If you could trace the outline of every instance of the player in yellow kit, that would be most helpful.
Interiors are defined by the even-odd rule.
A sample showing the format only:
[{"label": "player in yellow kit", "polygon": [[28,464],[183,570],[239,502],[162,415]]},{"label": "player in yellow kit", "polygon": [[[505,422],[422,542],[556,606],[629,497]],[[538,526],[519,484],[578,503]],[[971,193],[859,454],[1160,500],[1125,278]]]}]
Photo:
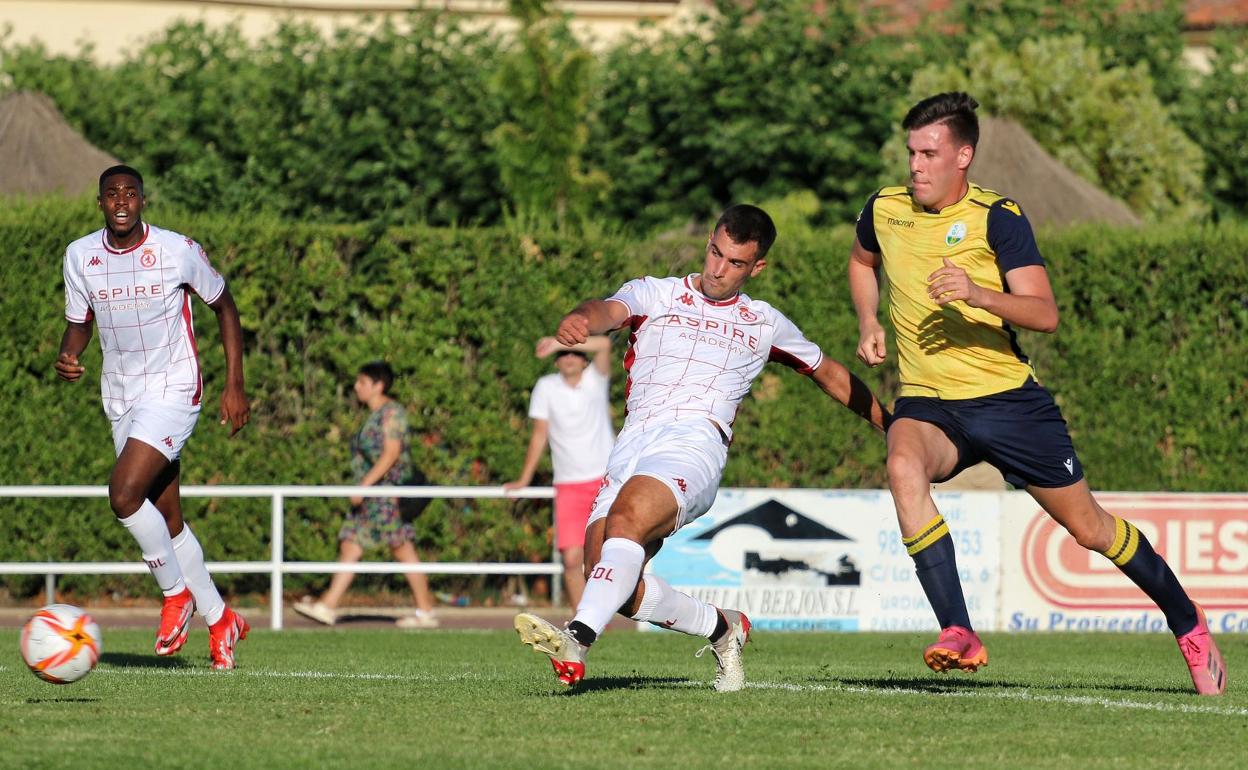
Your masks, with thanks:
[{"label": "player in yellow kit", "polygon": [[859,359],[876,367],[888,356],[885,333],[878,320],[880,269],[888,279],[890,317],[895,328],[902,386],[888,433],[888,476],[904,544],[915,561],[917,576],[942,628],[939,640],[925,649],[924,660],[934,670],[974,670],[987,663],[987,652],[972,628],[959,581],[952,538],[930,494],[930,486],[981,460],[996,466],[1013,486],[1023,488],[1084,547],[1105,555],[1158,605],[1177,639],[1198,693],[1219,694],[1226,688],[1225,667],[1200,608],[1191,601],[1169,567],[1135,526],[1106,512],[1093,498],[1061,413],[1016,342],[1014,326],[1050,334],[1058,328],[1058,311],[1045,267],[1030,226],[1017,202],[967,181],[979,134],[975,100],[963,93],[944,93],[924,99],[911,109],[901,124],[908,132],[910,186],[884,188],[869,198],[860,216],[847,272],[860,328]]}]

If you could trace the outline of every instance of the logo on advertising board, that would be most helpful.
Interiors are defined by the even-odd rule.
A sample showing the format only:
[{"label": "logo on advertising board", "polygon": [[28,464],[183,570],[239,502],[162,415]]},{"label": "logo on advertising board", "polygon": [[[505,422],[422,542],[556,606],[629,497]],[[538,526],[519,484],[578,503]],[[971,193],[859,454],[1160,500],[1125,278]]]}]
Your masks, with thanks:
[{"label": "logo on advertising board", "polygon": [[737,504],[746,503],[746,508],[705,516],[676,533],[652,563],[655,573],[663,575],[677,588],[710,603],[741,610],[749,615],[755,627],[773,630],[856,630],[859,625],[857,602],[862,576],[858,566],[861,546],[851,537],[806,514],[769,495],[751,506],[759,495],[738,496]]},{"label": "logo on advertising board", "polygon": [[[1098,500],[1109,513],[1131,521],[1165,559],[1190,595],[1207,609],[1242,608],[1248,595],[1248,503],[1240,496],[1152,496],[1098,496]],[[1024,576],[1032,589],[1050,604],[1070,610],[1104,610],[1155,609],[1154,603],[1105,557],[1085,549],[1043,511],[1037,510],[1026,526],[1022,540],[1021,560]]]}]

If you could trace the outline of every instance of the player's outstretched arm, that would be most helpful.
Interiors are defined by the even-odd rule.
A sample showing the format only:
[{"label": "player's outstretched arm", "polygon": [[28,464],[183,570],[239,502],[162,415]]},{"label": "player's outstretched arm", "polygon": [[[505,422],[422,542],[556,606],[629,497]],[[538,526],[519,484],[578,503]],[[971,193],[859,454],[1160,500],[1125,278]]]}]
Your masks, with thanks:
[{"label": "player's outstretched arm", "polygon": [[878,430],[885,431],[891,420],[891,416],[867,385],[854,375],[844,365],[825,355],[820,364],[811,375],[815,383],[828,395],[870,423]]},{"label": "player's outstretched arm", "polygon": [[243,366],[243,346],[241,326],[237,307],[227,286],[210,306],[217,317],[225,353],[227,369],[226,381],[221,398],[220,424],[230,423],[232,437],[249,422],[249,404],[245,392]]},{"label": "player's outstretched arm", "polygon": [[585,343],[570,346],[561,344],[554,336],[542,337],[537,344],[534,352],[538,358],[545,358],[559,351],[570,350],[586,353],[592,357],[592,363],[599,372],[605,375],[609,375],[611,365],[610,361],[611,341],[609,337],[598,335],[594,335],[589,337]]},{"label": "player's outstretched arm", "polygon": [[93,329],[93,322],[89,320],[85,322],[75,322],[69,321],[63,334],[57,359],[54,364],[58,377],[69,382],[74,382],[80,379],[85,370],[78,362],[78,357],[85,349],[91,338]]},{"label": "player's outstretched arm", "polygon": [[530,485],[539,462],[545,450],[547,444],[549,431],[549,421],[542,419],[533,419],[533,427],[524,462],[523,470],[517,479],[503,484],[504,490],[509,491],[526,487]]},{"label": "player's outstretched arm", "polygon": [[609,300],[590,300],[583,303],[566,315],[561,321],[554,337],[557,342],[564,346],[571,347],[585,344],[591,335],[600,335],[622,326],[629,319],[629,310],[623,303]]},{"label": "player's outstretched arm", "polygon": [[886,357],[886,334],[878,319],[879,297],[879,270],[881,263],[881,255],[867,250],[856,237],[851,250],[847,271],[851,295],[859,323],[860,338],[857,350],[857,357],[870,367],[881,365]]}]

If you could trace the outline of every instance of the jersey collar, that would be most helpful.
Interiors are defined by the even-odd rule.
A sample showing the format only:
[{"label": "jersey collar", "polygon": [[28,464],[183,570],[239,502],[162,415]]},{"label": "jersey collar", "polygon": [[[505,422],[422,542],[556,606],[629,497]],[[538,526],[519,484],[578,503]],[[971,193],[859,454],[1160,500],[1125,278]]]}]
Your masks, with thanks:
[{"label": "jersey collar", "polygon": [[[938,210],[933,210],[920,206],[921,213],[936,216],[949,211],[957,207],[966,202],[975,187],[975,185],[967,180],[967,189],[963,196],[956,201]],[[913,201],[913,193],[911,190],[911,196]]]},{"label": "jersey collar", "polygon": [[700,299],[707,304],[717,307],[724,307],[733,305],[740,299],[740,292],[725,300],[714,300],[706,296],[697,288],[693,285],[693,279],[701,274],[695,273],[687,276],[683,279],[686,287],[695,292]]},{"label": "jersey collar", "polygon": [[107,228],[101,229],[101,238],[104,248],[111,254],[117,255],[130,253],[137,249],[145,243],[150,234],[150,225],[144,221],[144,234],[142,239],[132,247],[124,250],[117,250],[110,246],[107,239]]}]

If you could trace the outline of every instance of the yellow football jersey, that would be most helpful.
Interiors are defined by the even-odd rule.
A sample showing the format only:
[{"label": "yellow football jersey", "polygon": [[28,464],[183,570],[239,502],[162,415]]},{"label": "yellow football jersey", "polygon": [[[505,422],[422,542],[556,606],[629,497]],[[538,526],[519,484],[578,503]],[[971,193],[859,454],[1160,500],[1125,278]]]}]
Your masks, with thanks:
[{"label": "yellow football jersey", "polygon": [[937,212],[925,210],[904,187],[885,187],[869,199],[857,224],[858,239],[864,248],[882,255],[882,267],[888,283],[889,314],[895,328],[900,367],[901,396],[924,396],[952,399],[976,398],[1020,387],[1034,372],[1008,323],[993,314],[958,301],[941,306],[928,296],[928,276],[943,266],[944,257],[965,270],[975,284],[998,291],[1008,291],[1003,274],[1016,267],[1044,264],[1025,216],[1015,201],[971,183],[965,197]]}]

